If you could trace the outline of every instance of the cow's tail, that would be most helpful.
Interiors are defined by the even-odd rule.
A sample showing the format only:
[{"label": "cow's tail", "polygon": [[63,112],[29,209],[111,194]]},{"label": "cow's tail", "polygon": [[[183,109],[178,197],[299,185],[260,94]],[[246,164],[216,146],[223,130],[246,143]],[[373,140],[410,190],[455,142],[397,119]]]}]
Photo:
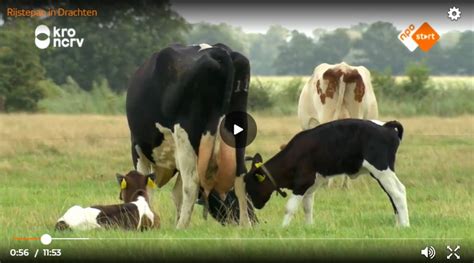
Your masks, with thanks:
[{"label": "cow's tail", "polygon": [[343,77],[340,77],[339,79],[338,92],[338,98],[336,104],[336,108],[333,120],[339,119],[340,115],[340,111],[342,110],[342,105],[344,97],[345,92],[346,84],[343,80]]},{"label": "cow's tail", "polygon": [[[224,102],[223,108],[224,112],[227,112],[230,105],[233,89],[235,78],[235,71],[234,62],[231,56],[233,52],[231,48],[224,44],[220,43],[217,43],[212,46],[217,50],[225,52],[225,56],[218,60],[223,67],[223,69],[226,74],[226,78],[224,98]],[[212,57],[212,52],[211,55]]]},{"label": "cow's tail", "polygon": [[404,129],[401,123],[395,120],[387,122],[382,126],[395,129],[397,131],[399,139],[402,140]]},{"label": "cow's tail", "polygon": [[228,51],[224,49],[220,48],[214,48],[209,51],[210,56],[214,59],[220,64],[221,68],[221,72],[224,72],[226,80],[225,83],[225,87],[223,96],[222,112],[226,112],[229,107],[231,99],[232,92],[234,80],[234,67],[233,62]]}]

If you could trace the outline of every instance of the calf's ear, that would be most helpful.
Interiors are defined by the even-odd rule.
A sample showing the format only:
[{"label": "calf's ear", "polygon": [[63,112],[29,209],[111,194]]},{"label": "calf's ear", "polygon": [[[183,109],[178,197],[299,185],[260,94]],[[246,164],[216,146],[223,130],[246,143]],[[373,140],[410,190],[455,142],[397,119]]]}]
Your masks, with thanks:
[{"label": "calf's ear", "polygon": [[259,168],[263,163],[263,161],[261,155],[258,153],[256,153],[253,158],[252,167],[253,168]]},{"label": "calf's ear", "polygon": [[125,181],[125,176],[122,175],[118,173],[118,174],[115,175],[116,179],[117,177],[117,181],[120,186],[120,188],[124,189],[127,188],[127,181]]},{"label": "calf's ear", "polygon": [[153,173],[152,173],[146,176],[146,182],[147,186],[153,189],[157,187],[156,182],[155,184],[156,175]]}]

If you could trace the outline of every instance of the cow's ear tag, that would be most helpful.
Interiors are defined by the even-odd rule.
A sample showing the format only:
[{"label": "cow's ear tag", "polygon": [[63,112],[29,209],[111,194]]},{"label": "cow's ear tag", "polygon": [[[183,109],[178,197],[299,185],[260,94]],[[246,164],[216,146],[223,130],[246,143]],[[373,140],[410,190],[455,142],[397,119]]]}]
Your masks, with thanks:
[{"label": "cow's ear tag", "polygon": [[147,186],[153,189],[157,187],[157,186],[154,181],[150,178],[148,178],[147,181]]},{"label": "cow's ear tag", "polygon": [[264,181],[266,176],[258,173],[255,174],[255,175],[257,179],[260,183]]},{"label": "cow's ear tag", "polygon": [[256,164],[255,162],[255,167],[258,168],[259,168],[264,164],[261,162],[257,162]]},{"label": "cow's ear tag", "polygon": [[125,178],[124,180],[123,178],[120,184],[121,189],[126,189],[127,185]]}]

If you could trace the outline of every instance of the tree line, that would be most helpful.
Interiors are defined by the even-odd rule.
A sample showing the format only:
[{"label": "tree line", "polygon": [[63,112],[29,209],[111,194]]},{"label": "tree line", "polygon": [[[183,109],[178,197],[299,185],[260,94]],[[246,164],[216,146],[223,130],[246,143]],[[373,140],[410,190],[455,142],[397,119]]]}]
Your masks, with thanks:
[{"label": "tree line", "polygon": [[315,66],[321,63],[338,63],[345,60],[348,64],[363,65],[371,69],[385,70],[389,68],[394,75],[402,75],[409,64],[420,63],[426,64],[434,75],[474,75],[474,31],[459,32],[455,31],[444,34],[439,41],[430,51],[426,53],[418,49],[411,53],[397,38],[400,31],[389,22],[378,22],[370,24],[361,23],[349,28],[339,28],[333,31],[327,31],[323,29],[315,29],[311,37],[295,30],[291,31],[281,26],[276,25],[269,28],[265,34],[247,34],[238,28],[233,28],[226,24],[214,25],[202,23],[194,25],[187,37],[187,42],[194,43],[208,39],[224,40],[239,48],[248,55],[252,63],[252,73],[258,75],[310,75]]}]

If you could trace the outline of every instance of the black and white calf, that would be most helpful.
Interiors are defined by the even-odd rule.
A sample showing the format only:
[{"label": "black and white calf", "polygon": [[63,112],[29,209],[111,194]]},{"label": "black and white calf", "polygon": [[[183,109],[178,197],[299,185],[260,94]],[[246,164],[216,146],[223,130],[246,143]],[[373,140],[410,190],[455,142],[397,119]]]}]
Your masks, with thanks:
[{"label": "black and white calf", "polygon": [[301,201],[303,205],[307,224],[311,224],[313,220],[312,214],[314,191],[323,178],[346,174],[352,179],[363,173],[369,173],[379,184],[389,197],[395,212],[397,225],[409,227],[409,219],[405,187],[396,176],[394,164],[397,150],[403,134],[403,127],[398,121],[392,121],[385,123],[374,121],[355,119],[344,119],[323,124],[312,129],[301,132],[292,138],[288,145],[264,164],[260,155],[256,154],[252,159],[252,169],[245,175],[246,190],[255,208],[261,209],[276,189],[282,196],[287,196],[280,188],[291,189],[293,193],[286,206],[286,212],[283,223],[284,227],[289,224]]},{"label": "black and white calf", "polygon": [[121,189],[119,198],[125,202],[123,204],[109,205],[99,205],[82,208],[84,207],[76,205],[68,209],[66,213],[56,222],[56,230],[64,230],[68,229],[75,230],[85,230],[104,227],[105,228],[115,227],[132,230],[144,230],[150,228],[158,228],[160,225],[159,217],[152,211],[148,204],[148,197],[146,191],[146,187],[155,187],[154,181],[156,176],[152,174],[145,176],[140,173],[135,171],[131,171],[125,176],[117,174],[117,179]]},{"label": "black and white calf", "polygon": [[[156,175],[156,184],[161,188],[176,174],[176,182],[172,192],[177,212],[177,228],[184,228],[188,226],[199,189],[202,187],[206,204],[211,191],[217,191],[222,201],[235,184],[235,191],[239,201],[241,225],[250,225],[243,179],[245,173],[244,148],[233,148],[222,142],[217,131],[224,115],[234,111],[246,112],[250,71],[249,61],[246,57],[222,44],[201,44],[192,46],[172,45],[152,55],[133,75],[127,92],[126,105],[127,118],[131,134],[131,145],[132,159],[136,169],[146,175],[153,171]],[[226,123],[226,130],[231,133],[233,127]]]}]

